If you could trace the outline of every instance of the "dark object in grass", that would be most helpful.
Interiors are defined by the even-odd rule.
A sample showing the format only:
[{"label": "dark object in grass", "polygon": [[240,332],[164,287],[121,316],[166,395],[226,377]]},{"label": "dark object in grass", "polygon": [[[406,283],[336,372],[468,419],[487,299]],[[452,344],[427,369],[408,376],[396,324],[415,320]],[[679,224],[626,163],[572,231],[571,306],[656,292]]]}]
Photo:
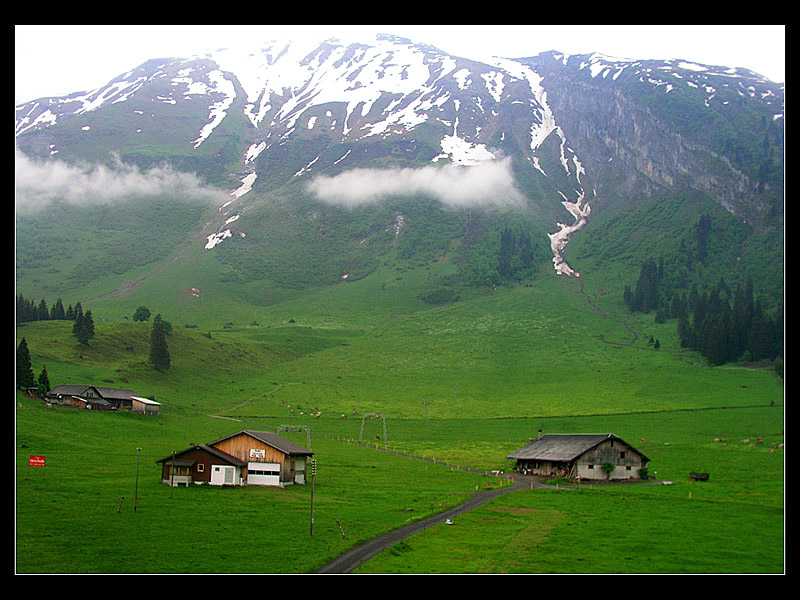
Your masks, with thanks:
[{"label": "dark object in grass", "polygon": [[708,481],[709,477],[709,474],[707,473],[690,472],[689,477],[691,480],[700,481]]}]

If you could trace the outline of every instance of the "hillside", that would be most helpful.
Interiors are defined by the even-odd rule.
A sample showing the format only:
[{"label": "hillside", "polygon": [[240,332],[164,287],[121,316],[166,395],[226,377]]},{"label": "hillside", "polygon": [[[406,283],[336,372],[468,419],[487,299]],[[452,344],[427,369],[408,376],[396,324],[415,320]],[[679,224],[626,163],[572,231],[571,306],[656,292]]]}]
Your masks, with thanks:
[{"label": "hillside", "polygon": [[[121,279],[100,280],[100,274],[138,278],[144,266],[172,260],[184,244],[202,245],[221,282],[246,290],[268,287],[280,295],[356,279],[398,260],[453,260],[460,285],[495,285],[528,277],[552,264],[558,273],[575,273],[563,259],[563,247],[593,219],[610,219],[648,199],[700,194],[746,225],[746,238],[770,240],[766,249],[771,263],[782,250],[783,212],[783,87],[745,71],[681,61],[623,61],[600,55],[567,56],[556,52],[482,65],[388,35],[371,42],[346,46],[330,40],[313,49],[275,44],[243,57],[223,50],[199,58],[150,60],[99,89],[62,98],[39,99],[17,107],[18,187],[18,288],[28,296],[66,295],[86,283],[110,295]],[[74,236],[49,234],[39,207],[53,207],[60,204],[70,227],[97,226],[78,251]],[[167,217],[145,233],[146,221],[130,219],[147,195],[158,197]],[[508,262],[510,247],[500,248],[505,229],[532,245],[523,258]],[[774,306],[778,287],[773,280],[765,292]],[[115,264],[107,269],[108,249],[113,249]],[[669,223],[652,223],[661,236]],[[191,210],[163,208],[172,201]],[[46,184],[62,180],[60,190]]]},{"label": "hillside", "polygon": [[[16,390],[16,569],[23,573],[310,573],[358,543],[451,508],[481,489],[503,487],[514,466],[506,457],[537,433],[615,433],[647,455],[653,479],[640,485],[579,485],[565,478],[547,478],[545,488],[518,491],[386,550],[358,572],[571,573],[779,573],[785,568],[784,541],[784,87],[752,73],[721,66],[558,53],[477,63],[392,36],[348,46],[330,39],[309,49],[272,43],[241,56],[223,50],[196,57],[153,58],[95,90],[26,102],[16,110],[16,345],[25,339],[35,377],[45,370],[51,384],[81,383],[125,388],[160,402],[158,417],[52,406]],[[313,449],[318,463],[315,485],[170,488],[161,484],[159,458],[246,428],[275,431]],[[156,370],[148,358],[153,321],[133,317],[142,306],[168,323],[169,369]],[[733,344],[734,317],[746,312],[751,330],[770,329],[773,342],[763,355]],[[94,315],[95,335],[82,344],[59,309],[79,304]],[[730,343],[721,362],[687,330]],[[308,530],[312,488],[316,514],[313,536]],[[48,457],[46,470],[28,464],[33,455]],[[687,479],[691,471],[711,473],[706,483]]]}]

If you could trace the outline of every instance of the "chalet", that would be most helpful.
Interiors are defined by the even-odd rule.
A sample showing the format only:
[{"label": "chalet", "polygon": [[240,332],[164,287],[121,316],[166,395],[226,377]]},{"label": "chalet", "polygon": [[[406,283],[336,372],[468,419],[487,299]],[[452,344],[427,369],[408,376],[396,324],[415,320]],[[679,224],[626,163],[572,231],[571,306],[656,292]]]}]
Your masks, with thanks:
[{"label": "chalet", "polygon": [[162,465],[162,483],[174,486],[183,485],[187,486],[191,483],[217,485],[243,485],[243,474],[246,470],[247,463],[210,446],[203,444],[199,444],[165,458],[155,461]]},{"label": "chalet", "polygon": [[133,398],[137,392],[131,390],[80,384],[64,384],[55,387],[46,393],[45,400],[56,404],[74,405],[72,398],[79,398],[98,406],[102,403],[92,402],[101,399],[113,410],[120,408],[132,410],[133,406]]},{"label": "chalet", "polygon": [[67,384],[63,384],[55,387],[46,393],[45,399],[56,404],[64,404],[71,405],[73,397],[84,398],[101,398],[100,393],[92,386],[83,384],[79,385]]},{"label": "chalet", "polygon": [[150,415],[157,415],[161,404],[151,399],[135,396],[131,396],[132,403],[131,408],[132,412]]},{"label": "chalet", "polygon": [[[607,480],[639,479],[640,469],[645,468],[650,459],[614,434],[550,434],[542,435],[540,430],[539,437],[506,457],[516,461],[516,470],[522,473],[547,476],[568,477],[596,480]],[[608,464],[613,465],[614,469],[608,472],[603,467]]]},{"label": "chalet", "polygon": [[249,485],[284,486],[294,484],[304,484],[307,464],[313,452],[272,432],[256,430],[243,430],[207,444],[194,445],[187,449],[158,461],[162,466],[162,484],[175,485],[191,483],[217,485]]}]

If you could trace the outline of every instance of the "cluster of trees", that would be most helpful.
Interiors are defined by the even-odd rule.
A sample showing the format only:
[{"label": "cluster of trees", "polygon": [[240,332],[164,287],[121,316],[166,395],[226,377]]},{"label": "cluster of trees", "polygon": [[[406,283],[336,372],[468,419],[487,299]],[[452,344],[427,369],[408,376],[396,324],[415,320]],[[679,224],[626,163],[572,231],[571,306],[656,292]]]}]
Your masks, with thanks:
[{"label": "cluster of trees", "polygon": [[16,300],[16,313],[17,323],[47,320],[66,320],[74,322],[72,332],[77,338],[80,343],[85,344],[95,336],[94,320],[90,310],[84,311],[80,301],[74,307],[70,304],[66,310],[60,297],[55,302],[49,310],[45,299],[41,299],[38,304],[20,294]]},{"label": "cluster of trees", "polygon": [[516,237],[510,228],[506,227],[500,234],[500,245],[497,272],[504,279],[516,279],[529,273],[533,265],[534,255],[529,234],[521,230]]},{"label": "cluster of trees", "polygon": [[[46,302],[43,298],[38,304],[19,294],[17,298],[17,323],[45,320],[73,320],[72,332],[81,344],[88,344],[89,340],[95,337],[95,326],[91,309],[84,312],[81,302],[76,303],[75,308],[71,305],[65,310],[60,297],[49,310]],[[149,360],[156,369],[164,371],[170,369],[171,359],[165,337],[172,332],[172,325],[163,319],[160,313],[154,317],[151,333]],[[17,377],[18,385],[22,390],[35,386],[33,371],[28,372],[31,368],[29,351],[24,337],[17,354]],[[151,312],[146,306],[139,306],[133,316],[134,321],[149,321]],[[45,392],[50,388],[46,372],[44,368]]]},{"label": "cluster of trees", "polygon": [[782,309],[772,315],[766,314],[760,302],[754,299],[753,284],[749,279],[745,286],[739,285],[733,294],[722,277],[711,291],[700,291],[695,283],[689,293],[672,293],[670,302],[666,299],[671,291],[663,289],[664,269],[663,260],[657,262],[651,258],[644,262],[634,289],[626,285],[622,296],[630,310],[647,313],[656,310],[655,321],[661,323],[669,319],[677,319],[681,346],[701,353],[712,364],[721,364],[738,360],[760,360],[781,357],[783,353],[783,332]]},{"label": "cluster of trees", "polygon": [[776,315],[766,315],[759,301],[754,301],[752,284],[749,280],[745,287],[738,286],[735,294],[731,294],[723,279],[711,292],[699,293],[694,286],[688,298],[678,303],[678,331],[682,346],[699,352],[715,365],[738,360],[757,360],[778,358],[783,356],[783,331],[782,310]]},{"label": "cluster of trees", "polygon": [[641,266],[639,277],[633,291],[629,285],[625,285],[623,293],[623,300],[632,312],[642,312],[647,313],[661,306],[661,280],[663,276],[663,259],[657,265],[654,259],[650,258]]},{"label": "cluster of trees", "polygon": [[45,299],[41,299],[38,304],[31,299],[26,298],[20,294],[16,300],[16,319],[18,323],[46,320],[74,320],[76,316],[77,306],[74,309],[71,304],[65,311],[62,300],[59,297],[49,310]]}]

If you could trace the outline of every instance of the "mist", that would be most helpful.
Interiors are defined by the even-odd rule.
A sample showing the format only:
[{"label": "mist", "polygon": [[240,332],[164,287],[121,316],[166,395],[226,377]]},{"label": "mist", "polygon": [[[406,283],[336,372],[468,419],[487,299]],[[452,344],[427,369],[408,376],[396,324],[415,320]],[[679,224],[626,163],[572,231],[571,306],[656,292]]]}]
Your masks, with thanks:
[{"label": "mist", "polygon": [[196,175],[176,171],[166,165],[155,167],[143,172],[138,167],[124,164],[115,156],[111,165],[71,165],[58,160],[42,161],[32,159],[15,150],[16,208],[18,214],[30,214],[43,210],[56,201],[75,206],[90,206],[104,204],[137,197],[165,197],[188,201],[224,202],[228,199],[225,193],[203,185]]},{"label": "mist", "polygon": [[308,189],[320,200],[327,203],[352,208],[378,202],[386,197],[423,195],[432,197],[449,208],[461,208],[519,206],[525,201],[522,195],[515,187],[509,158],[485,162],[474,166],[462,166],[451,164],[418,168],[386,169],[354,169],[332,177],[322,176],[315,177],[308,185]]}]

